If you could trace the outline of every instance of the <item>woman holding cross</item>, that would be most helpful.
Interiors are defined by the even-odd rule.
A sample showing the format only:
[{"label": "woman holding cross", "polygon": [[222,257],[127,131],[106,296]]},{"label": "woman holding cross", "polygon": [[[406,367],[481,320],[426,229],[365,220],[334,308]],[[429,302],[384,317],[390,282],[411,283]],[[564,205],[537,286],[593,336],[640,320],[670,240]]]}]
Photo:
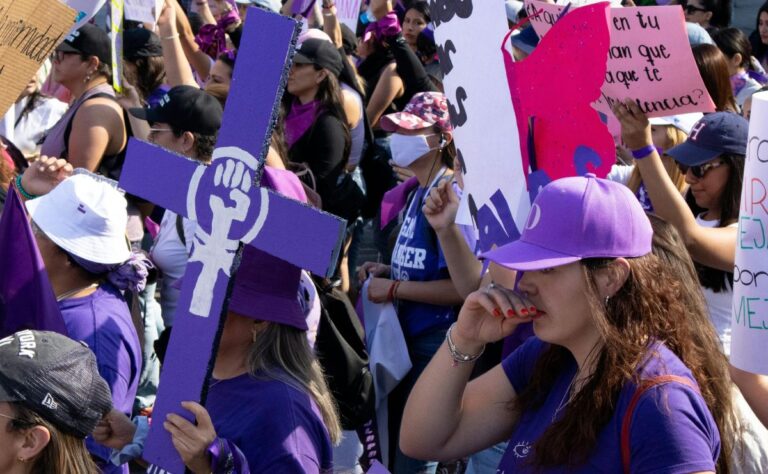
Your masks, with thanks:
[{"label": "woman holding cross", "polygon": [[[171,435],[175,446],[185,464],[194,473],[296,472],[319,473],[333,469],[332,445],[340,439],[341,429],[333,400],[319,364],[307,340],[307,321],[303,298],[299,298],[300,269],[252,247],[246,247],[235,277],[227,314],[218,348],[205,406],[192,402],[183,402],[182,407],[195,415],[196,425],[172,413],[166,420],[157,420]],[[95,439],[105,445],[119,450],[118,459],[124,463],[141,454],[147,426],[143,419],[136,425],[114,410],[94,432]],[[288,171],[266,170],[264,176],[269,186],[282,194],[298,198],[297,190],[302,188],[297,178]]]}]

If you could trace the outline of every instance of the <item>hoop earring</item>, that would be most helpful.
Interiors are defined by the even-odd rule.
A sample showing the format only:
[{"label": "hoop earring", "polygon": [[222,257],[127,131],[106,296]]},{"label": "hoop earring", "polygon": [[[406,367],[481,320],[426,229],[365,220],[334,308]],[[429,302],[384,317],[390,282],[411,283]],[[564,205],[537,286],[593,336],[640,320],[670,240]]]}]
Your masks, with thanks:
[{"label": "hoop earring", "polygon": [[604,304],[606,308],[607,307],[609,303],[610,297],[611,296],[606,296],[604,300]]},{"label": "hoop earring", "polygon": [[91,74],[89,73],[84,79],[84,83],[86,83],[90,82],[91,78]]}]

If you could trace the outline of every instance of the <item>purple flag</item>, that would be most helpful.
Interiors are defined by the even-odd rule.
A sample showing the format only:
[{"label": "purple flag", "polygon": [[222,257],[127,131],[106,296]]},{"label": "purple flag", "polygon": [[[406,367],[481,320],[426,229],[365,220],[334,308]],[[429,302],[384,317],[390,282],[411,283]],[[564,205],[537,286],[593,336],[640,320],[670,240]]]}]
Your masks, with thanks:
[{"label": "purple flag", "polygon": [[3,214],[0,218],[0,260],[4,269],[0,273],[0,337],[5,337],[23,329],[46,330],[67,335],[67,331],[56,300],[23,205],[14,188],[10,187]]}]

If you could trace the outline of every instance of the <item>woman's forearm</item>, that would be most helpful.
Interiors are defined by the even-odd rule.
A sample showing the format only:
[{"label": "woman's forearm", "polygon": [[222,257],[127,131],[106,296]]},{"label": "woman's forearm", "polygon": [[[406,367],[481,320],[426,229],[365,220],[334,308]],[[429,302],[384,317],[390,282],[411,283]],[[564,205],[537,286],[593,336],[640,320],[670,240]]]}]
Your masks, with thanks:
[{"label": "woman's forearm", "polygon": [[428,365],[419,377],[407,400],[403,416],[399,438],[401,450],[408,455],[420,459],[433,459],[440,460],[451,448],[449,441],[459,425],[462,417],[462,398],[475,363],[462,363],[455,367],[445,341],[437,351]]},{"label": "woman's forearm", "polygon": [[481,279],[482,265],[468,245],[457,224],[453,224],[444,229],[436,233],[447,264],[451,279],[458,293],[462,298],[466,298],[471,292],[475,291],[479,288]]},{"label": "woman's forearm", "polygon": [[167,80],[168,84],[172,87],[182,85],[196,85],[188,62],[184,53],[180,39],[180,35],[175,24],[170,25],[165,25],[160,28],[160,33],[163,49],[163,57]]},{"label": "woman's forearm", "polygon": [[426,281],[401,281],[397,289],[396,298],[409,301],[424,303],[443,306],[452,306],[461,304],[464,299],[457,291],[453,283],[450,279],[442,279],[444,280]]}]

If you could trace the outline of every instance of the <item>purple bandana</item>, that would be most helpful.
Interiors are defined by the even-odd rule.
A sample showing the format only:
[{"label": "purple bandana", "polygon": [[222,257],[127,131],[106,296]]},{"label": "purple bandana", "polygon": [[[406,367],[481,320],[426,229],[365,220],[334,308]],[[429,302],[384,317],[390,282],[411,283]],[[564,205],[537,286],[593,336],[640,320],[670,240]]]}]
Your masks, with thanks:
[{"label": "purple bandana", "polygon": [[295,100],[292,105],[285,119],[285,135],[286,143],[289,149],[303,136],[314,122],[320,105],[319,99],[301,105],[298,100]]},{"label": "purple bandana", "polygon": [[419,184],[416,177],[412,177],[386,192],[383,197],[381,207],[380,226],[382,229],[390,222],[394,219],[405,206],[407,202],[408,196]]},{"label": "purple bandana", "polygon": [[746,86],[749,75],[745,72],[741,72],[730,76],[730,80],[734,96],[738,96],[742,89]]},{"label": "purple bandana", "polygon": [[208,24],[202,26],[195,38],[196,43],[199,45],[200,49],[213,59],[217,58],[219,54],[227,49],[226,38],[226,28],[240,20],[237,10],[230,10],[219,18],[216,25]]}]

